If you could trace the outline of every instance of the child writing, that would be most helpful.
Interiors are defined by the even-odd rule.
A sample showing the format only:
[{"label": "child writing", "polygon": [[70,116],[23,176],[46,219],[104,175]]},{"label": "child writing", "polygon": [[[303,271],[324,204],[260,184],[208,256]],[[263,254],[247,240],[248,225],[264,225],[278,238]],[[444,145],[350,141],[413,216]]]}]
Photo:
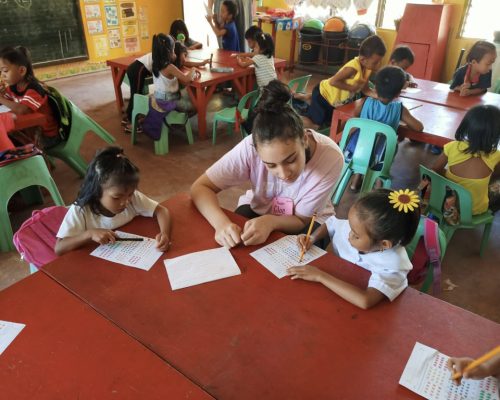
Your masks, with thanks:
[{"label": "child writing", "polygon": [[[390,126],[397,132],[400,121],[404,122],[410,129],[417,131],[423,131],[423,124],[419,120],[412,116],[409,110],[404,106],[400,100],[396,100],[404,86],[406,81],[406,77],[404,72],[400,67],[386,66],[377,72],[375,79],[375,87],[377,98],[368,97],[356,103],[354,112],[354,116],[374,120]],[[379,136],[375,143],[372,158],[371,167],[376,170],[380,170],[385,148],[385,137]],[[345,154],[346,160],[350,160],[354,152],[359,136],[359,130],[352,134],[346,147]],[[351,190],[357,190],[361,183],[361,176],[358,174],[354,174],[351,184]]]},{"label": "child writing", "polygon": [[415,88],[419,85],[414,81],[413,77],[407,70],[414,62],[414,54],[410,47],[404,45],[400,45],[395,48],[390,56],[389,61],[389,65],[394,66],[400,67],[405,72],[406,76],[406,82],[403,88],[408,88],[406,87]]},{"label": "child writing", "polygon": [[381,38],[375,35],[366,38],[361,44],[359,55],[347,63],[331,78],[322,81],[312,90],[311,104],[304,118],[304,123],[306,127],[317,129],[323,125],[331,123],[332,114],[335,107],[345,104],[354,100],[356,95],[361,92],[367,95],[373,95],[368,86],[370,76],[373,70],[377,69],[386,52],[386,48]]},{"label": "child writing", "polygon": [[178,19],[173,21],[170,28],[170,35],[176,40],[181,41],[189,50],[202,49],[202,43],[195,41],[190,37],[189,32],[185,23],[183,20]]},{"label": "child writing", "polygon": [[217,22],[217,15],[213,14],[211,17],[207,15],[206,17],[212,29],[217,37],[222,37],[222,48],[225,50],[229,50],[239,52],[240,50],[240,44],[238,32],[234,21],[238,12],[236,4],[230,0],[224,0],[220,9],[220,16],[221,22]]},{"label": "child writing", "polygon": [[138,215],[150,217],[156,216],[160,230],[156,236],[157,248],[161,251],[168,251],[171,222],[168,210],[137,190],[139,179],[139,170],[123,153],[123,149],[116,147],[108,147],[98,152],[96,156],[90,164],[75,203],[70,207],[57,234],[55,253],[61,255],[75,249],[92,242],[96,242],[100,244],[113,243],[117,240],[113,230],[125,225]]},{"label": "child writing", "polygon": [[[191,197],[200,212],[215,229],[215,240],[222,246],[233,247],[240,243],[251,245],[263,243],[274,230],[297,234],[307,227],[314,212],[327,217],[333,213],[330,197],[331,191],[337,181],[343,166],[343,157],[337,145],[330,138],[313,131],[305,131],[300,117],[289,104],[291,97],[290,89],[283,83],[274,79],[264,88],[253,126],[252,135],[248,136],[214,164],[194,182],[191,188]],[[248,182],[252,185],[245,195],[240,197],[236,213],[249,218],[243,228],[232,222],[224,212],[218,202],[217,193],[225,189],[243,184]]]},{"label": "child writing", "polygon": [[261,34],[264,32],[257,26],[253,25],[245,31],[244,39],[245,38],[247,45],[250,50],[250,52],[245,52],[236,54],[231,54],[231,57],[252,57],[256,54],[255,53],[254,49],[256,44],[256,36]]},{"label": "child writing", "polygon": [[[483,379],[490,376],[500,379],[500,354],[497,354],[492,357],[476,366],[476,367],[466,371],[465,370],[468,366],[474,362],[474,359],[467,357],[452,357],[448,359],[447,366],[452,374],[458,373],[462,374],[462,377],[468,379]],[[461,382],[461,378],[455,381],[455,383],[460,384]]]},{"label": "child writing", "polygon": [[42,148],[49,148],[55,146],[62,140],[58,131],[59,126],[56,120],[48,102],[48,96],[46,91],[35,77],[28,50],[23,47],[20,46],[16,47],[5,47],[0,52],[0,65],[1,79],[7,84],[4,86],[0,86],[0,104],[7,106],[15,115],[21,115],[36,112],[44,114],[45,119],[40,136],[27,132],[29,137],[28,140]]},{"label": "child writing", "polygon": [[175,60],[174,64],[180,71],[184,67],[200,67],[204,66],[211,61],[208,59],[197,61],[187,60],[186,58],[188,54],[188,49],[181,41],[176,41],[174,48],[175,56]]},{"label": "child writing", "polygon": [[251,65],[255,65],[255,73],[258,87],[260,88],[267,85],[272,80],[277,79],[277,76],[274,64],[274,44],[271,35],[262,33],[255,36],[255,41],[254,50],[255,54],[253,57],[237,56],[237,63],[242,67],[248,67]]},{"label": "child writing", "polygon": [[478,41],[473,45],[468,54],[466,59],[467,63],[455,71],[452,82],[450,86],[451,90],[459,92],[461,96],[466,96],[484,94],[491,85],[492,71],[492,66],[496,59],[496,46],[486,41]]},{"label": "child writing", "polygon": [[500,137],[500,111],[497,107],[489,105],[481,105],[473,108],[468,111],[456,131],[455,140],[446,144],[443,152],[438,158],[431,169],[466,188],[472,195],[472,215],[482,214],[488,210],[489,203],[488,186],[491,178],[494,173],[498,174],[498,166],[500,162],[500,152],[498,148]]},{"label": "child writing", "polygon": [[363,309],[371,308],[387,297],[391,302],[408,286],[407,275],[412,266],[404,247],[411,241],[418,227],[420,216],[420,209],[417,204],[418,196],[409,190],[392,192],[387,189],[379,189],[368,193],[356,201],[349,211],[347,220],[341,220],[333,216],[312,233],[308,241],[305,235],[298,235],[298,245],[301,250],[308,250],[313,243],[330,235],[334,251],[338,256],[370,271],[371,277],[365,290],[339,279],[310,265],[289,268],[288,273],[292,279],[302,279],[321,283],[347,301]]}]

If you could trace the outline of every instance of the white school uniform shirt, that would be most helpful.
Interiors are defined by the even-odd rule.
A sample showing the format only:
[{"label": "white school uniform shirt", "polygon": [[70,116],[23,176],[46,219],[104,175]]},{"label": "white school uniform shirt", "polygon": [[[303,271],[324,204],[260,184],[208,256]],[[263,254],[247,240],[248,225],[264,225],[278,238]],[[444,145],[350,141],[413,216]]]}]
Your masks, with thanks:
[{"label": "white school uniform shirt", "polygon": [[88,205],[83,207],[73,204],[69,209],[61,225],[57,234],[58,238],[72,237],[82,233],[89,229],[116,229],[130,222],[135,216],[139,215],[148,217],[152,217],[156,208],[158,203],[136,190],[124,211],[111,217],[93,213]]},{"label": "white school uniform shirt", "polygon": [[257,54],[252,57],[255,67],[256,80],[258,87],[262,87],[267,85],[272,79],[277,79],[277,75],[275,70],[274,61],[274,57],[269,57],[261,54]]},{"label": "white school uniform shirt", "polygon": [[386,250],[361,254],[350,244],[348,239],[351,229],[348,220],[340,220],[333,216],[326,221],[327,228],[331,238],[334,251],[338,256],[359,266],[371,272],[371,276],[367,286],[378,290],[386,296],[391,302],[408,286],[407,275],[413,267],[403,246],[398,245]]},{"label": "white school uniform shirt", "polygon": [[139,58],[137,58],[137,61],[141,62],[150,73],[152,72],[153,62],[152,53],[148,53]]}]

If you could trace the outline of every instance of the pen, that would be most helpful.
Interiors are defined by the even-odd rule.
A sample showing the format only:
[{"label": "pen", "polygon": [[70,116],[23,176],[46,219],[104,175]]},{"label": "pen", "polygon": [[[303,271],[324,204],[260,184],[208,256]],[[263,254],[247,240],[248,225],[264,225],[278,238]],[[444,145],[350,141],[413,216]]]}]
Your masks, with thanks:
[{"label": "pen", "polygon": [[461,372],[455,372],[452,377],[453,380],[456,380],[463,376],[463,373],[467,372],[475,368],[486,361],[498,354],[500,354],[500,346],[497,346],[497,347],[475,360],[470,364]]},{"label": "pen", "polygon": [[143,238],[122,238],[118,237],[114,239],[117,241],[142,241],[145,239]]},{"label": "pen", "polygon": [[[316,213],[314,213],[312,217],[306,237],[306,244],[308,243],[310,239],[310,235],[316,218]],[[303,247],[300,254],[299,262],[302,262],[305,252],[305,247]]]},{"label": "pen", "polygon": [[417,105],[411,108],[409,108],[409,111],[420,107],[424,105],[422,104],[418,104],[420,105]]},{"label": "pen", "polygon": [[213,53],[212,52],[210,56],[210,60],[209,65],[211,69],[212,67]]}]

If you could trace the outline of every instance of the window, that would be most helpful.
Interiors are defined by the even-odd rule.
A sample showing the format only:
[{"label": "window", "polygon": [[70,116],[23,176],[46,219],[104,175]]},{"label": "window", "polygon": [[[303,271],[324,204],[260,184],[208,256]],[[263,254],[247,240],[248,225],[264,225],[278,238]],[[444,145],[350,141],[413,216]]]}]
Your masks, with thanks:
[{"label": "window", "polygon": [[295,14],[304,17],[305,21],[311,18],[316,18],[325,21],[331,17],[336,16],[343,18],[347,22],[347,26],[351,26],[357,22],[365,23],[375,25],[375,23],[377,12],[377,0],[374,0],[368,9],[366,15],[358,15],[356,9],[352,3],[350,4],[349,8],[345,9],[336,8],[332,6],[327,6],[327,7],[311,5],[315,1],[305,1],[300,4],[295,6]]},{"label": "window", "polygon": [[395,26],[394,21],[402,17],[405,9],[406,3],[429,4],[433,2],[430,0],[379,0],[379,13],[377,19],[377,27],[394,30]]},{"label": "window", "polygon": [[463,37],[481,39],[492,41],[494,36],[493,33],[496,30],[500,30],[500,24],[498,18],[498,13],[492,9],[492,2],[489,0],[467,0],[463,21],[461,36]]}]

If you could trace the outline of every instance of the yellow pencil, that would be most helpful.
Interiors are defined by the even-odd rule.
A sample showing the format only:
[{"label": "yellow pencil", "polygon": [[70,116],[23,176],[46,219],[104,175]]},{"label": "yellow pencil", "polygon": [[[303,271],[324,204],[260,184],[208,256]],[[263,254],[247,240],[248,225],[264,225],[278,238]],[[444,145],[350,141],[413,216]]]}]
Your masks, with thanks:
[{"label": "yellow pencil", "polygon": [[475,360],[470,364],[461,372],[455,372],[453,375],[452,380],[456,380],[462,377],[463,373],[467,372],[475,368],[486,361],[498,354],[500,354],[500,345],[495,348],[494,349]]},{"label": "yellow pencil", "polygon": [[[314,213],[312,217],[306,237],[306,244],[309,242],[310,236],[316,217],[316,213]],[[300,254],[299,262],[302,262],[305,252],[305,247],[303,247]]]}]

